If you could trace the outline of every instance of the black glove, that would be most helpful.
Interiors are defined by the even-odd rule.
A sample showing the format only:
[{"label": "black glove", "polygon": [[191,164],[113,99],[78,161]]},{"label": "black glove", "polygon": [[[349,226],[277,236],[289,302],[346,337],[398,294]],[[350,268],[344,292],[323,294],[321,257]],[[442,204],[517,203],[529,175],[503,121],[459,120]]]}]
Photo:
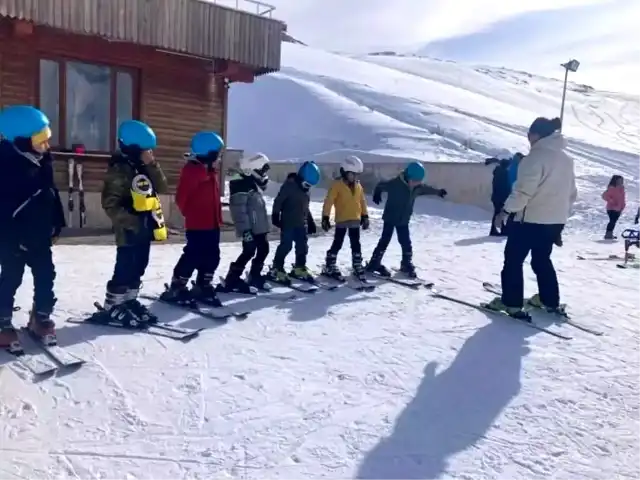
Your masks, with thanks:
[{"label": "black glove", "polygon": [[315,235],[317,231],[317,227],[315,222],[311,216],[308,216],[307,223],[307,233],[310,235]]},{"label": "black glove", "polygon": [[252,232],[249,230],[245,231],[244,231],[242,235],[242,242],[245,243],[252,243],[254,239]]},{"label": "black glove", "polygon": [[443,198],[448,194],[446,189],[440,189],[438,192],[438,196],[441,198]]},{"label": "black glove", "polygon": [[382,199],[381,193],[375,192],[372,199],[374,204],[378,205],[381,203]]},{"label": "black glove", "polygon": [[324,230],[322,231],[328,232],[331,228],[331,226],[330,221],[328,216],[323,216],[322,219],[321,224],[321,228]]},{"label": "black glove", "polygon": [[281,228],[282,226],[281,220],[281,216],[279,212],[273,212],[272,214],[271,221],[274,226],[278,228]]},{"label": "black glove", "polygon": [[363,230],[368,230],[370,225],[370,223],[368,215],[363,215],[362,217],[361,215],[360,223],[361,225]]}]

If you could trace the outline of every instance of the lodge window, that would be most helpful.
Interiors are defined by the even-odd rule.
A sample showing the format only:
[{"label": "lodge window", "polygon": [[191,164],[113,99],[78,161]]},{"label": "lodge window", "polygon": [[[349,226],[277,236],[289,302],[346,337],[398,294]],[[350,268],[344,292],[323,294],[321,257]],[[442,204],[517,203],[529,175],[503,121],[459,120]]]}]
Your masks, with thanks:
[{"label": "lodge window", "polygon": [[106,152],[117,146],[116,133],[118,124],[123,121],[134,118],[134,78],[131,72],[102,65],[73,61],[41,59],[39,77],[39,107],[50,119],[52,126],[52,144],[61,148],[70,148],[74,144],[84,144],[87,151]]}]

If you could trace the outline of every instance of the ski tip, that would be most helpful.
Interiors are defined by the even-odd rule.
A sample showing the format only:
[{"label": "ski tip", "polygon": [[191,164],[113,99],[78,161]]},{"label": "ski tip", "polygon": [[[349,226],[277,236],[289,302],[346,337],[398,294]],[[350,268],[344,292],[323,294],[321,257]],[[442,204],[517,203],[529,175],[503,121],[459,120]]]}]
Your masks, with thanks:
[{"label": "ski tip", "polygon": [[435,287],[435,283],[431,282],[428,282],[423,284],[423,287],[429,290],[433,290]]}]

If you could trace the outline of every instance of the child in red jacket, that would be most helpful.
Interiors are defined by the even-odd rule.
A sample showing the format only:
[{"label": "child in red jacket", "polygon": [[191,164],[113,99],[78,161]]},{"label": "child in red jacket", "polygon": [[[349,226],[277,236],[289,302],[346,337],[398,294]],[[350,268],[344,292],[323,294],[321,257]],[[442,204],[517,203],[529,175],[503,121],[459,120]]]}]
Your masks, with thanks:
[{"label": "child in red jacket", "polygon": [[[193,137],[191,143],[191,152],[181,172],[176,193],[176,203],[185,220],[186,242],[183,252],[174,269],[171,283],[168,289],[161,295],[161,299],[167,302],[195,308],[199,302],[215,307],[223,306],[217,297],[212,283],[214,274],[220,262],[220,229],[222,222],[222,213],[219,182],[216,165],[225,142],[215,132],[200,132]],[[197,277],[192,289],[188,289],[188,282],[196,269]]]},{"label": "child in red jacket", "polygon": [[624,186],[624,181],[622,175],[613,175],[609,183],[607,190],[603,193],[602,197],[606,202],[606,209],[609,219],[609,221],[606,228],[605,239],[615,239],[614,232],[613,234],[617,222],[626,205],[626,196]]}]

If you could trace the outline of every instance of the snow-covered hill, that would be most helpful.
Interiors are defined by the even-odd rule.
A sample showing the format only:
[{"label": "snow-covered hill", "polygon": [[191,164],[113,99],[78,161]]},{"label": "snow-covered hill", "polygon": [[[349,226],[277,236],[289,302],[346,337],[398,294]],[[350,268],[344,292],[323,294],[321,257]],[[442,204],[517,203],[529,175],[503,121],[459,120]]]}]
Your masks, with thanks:
[{"label": "snow-covered hill", "polygon": [[[384,155],[385,162],[397,157],[400,162],[413,158],[429,161],[481,161],[488,156],[498,156],[529,151],[525,133],[536,116],[559,116],[563,82],[526,73],[500,68],[473,66],[427,58],[395,55],[373,55],[349,57],[298,45],[283,44],[283,71],[267,76],[250,85],[234,85],[231,89],[229,125],[231,145],[251,151],[263,151],[274,159],[307,158],[314,156],[321,162],[326,151],[369,152]],[[598,91],[584,85],[569,83],[563,131],[570,140],[570,152],[575,157],[580,195],[574,218],[588,225],[601,211],[600,194],[612,174],[622,174],[625,178],[630,199],[638,199],[640,136],[640,101],[632,95]]]}]

